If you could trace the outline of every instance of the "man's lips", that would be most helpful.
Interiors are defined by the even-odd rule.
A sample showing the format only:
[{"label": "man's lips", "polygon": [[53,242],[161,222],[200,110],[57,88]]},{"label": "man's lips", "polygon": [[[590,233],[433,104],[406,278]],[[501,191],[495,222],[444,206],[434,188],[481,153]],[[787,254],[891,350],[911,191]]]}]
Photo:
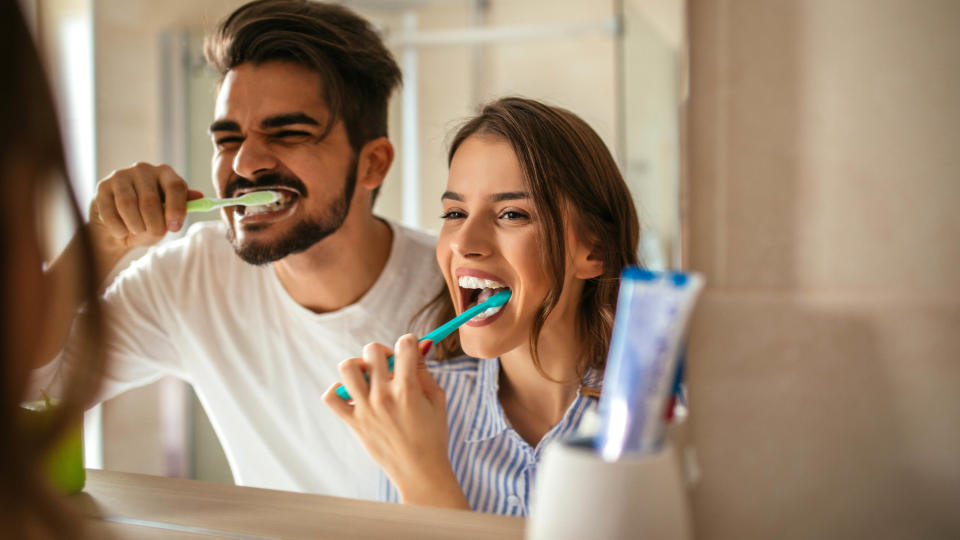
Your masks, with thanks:
[{"label": "man's lips", "polygon": [[242,224],[264,223],[282,220],[293,214],[297,207],[301,196],[298,191],[284,186],[258,186],[247,188],[242,188],[234,191],[234,196],[241,196],[247,193],[268,190],[273,190],[280,194],[280,199],[272,204],[246,207],[240,205],[232,207],[236,221]]}]

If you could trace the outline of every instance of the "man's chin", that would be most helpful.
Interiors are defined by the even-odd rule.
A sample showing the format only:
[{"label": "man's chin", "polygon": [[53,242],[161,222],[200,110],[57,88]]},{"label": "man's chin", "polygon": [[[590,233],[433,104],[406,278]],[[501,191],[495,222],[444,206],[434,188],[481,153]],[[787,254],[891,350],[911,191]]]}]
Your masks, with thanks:
[{"label": "man's chin", "polygon": [[282,259],[289,255],[302,252],[306,250],[338,230],[343,221],[335,223],[319,223],[301,222],[292,228],[284,227],[285,231],[277,230],[273,232],[267,229],[281,229],[275,225],[267,224],[243,224],[239,233],[232,227],[228,228],[227,238],[240,258],[247,263],[255,265],[265,265]]}]

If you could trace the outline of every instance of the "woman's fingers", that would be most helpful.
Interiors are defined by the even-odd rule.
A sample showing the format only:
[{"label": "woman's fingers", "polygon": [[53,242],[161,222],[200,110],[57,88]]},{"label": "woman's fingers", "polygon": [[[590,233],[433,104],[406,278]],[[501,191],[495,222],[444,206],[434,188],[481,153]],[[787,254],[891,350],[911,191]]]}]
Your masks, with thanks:
[{"label": "woman's fingers", "polygon": [[343,383],[350,395],[353,401],[360,404],[366,404],[368,401],[368,396],[370,389],[363,371],[364,360],[360,358],[350,358],[340,363],[338,367]]},{"label": "woman's fingers", "polygon": [[333,412],[345,422],[349,424],[352,422],[353,406],[339,396],[336,391],[341,386],[341,383],[334,383],[322,396],[322,401],[333,410]]},{"label": "woman's fingers", "polygon": [[416,337],[412,334],[406,334],[398,339],[395,346],[395,359],[394,363],[395,375],[395,381],[399,384],[409,385],[412,386],[417,384],[417,376],[418,364],[422,362],[423,357],[420,352]]},{"label": "woman's fingers", "polygon": [[377,391],[382,390],[384,386],[389,380],[389,372],[387,362],[387,358],[392,352],[384,346],[378,343],[368,343],[363,350],[363,357],[370,379],[371,391]]}]

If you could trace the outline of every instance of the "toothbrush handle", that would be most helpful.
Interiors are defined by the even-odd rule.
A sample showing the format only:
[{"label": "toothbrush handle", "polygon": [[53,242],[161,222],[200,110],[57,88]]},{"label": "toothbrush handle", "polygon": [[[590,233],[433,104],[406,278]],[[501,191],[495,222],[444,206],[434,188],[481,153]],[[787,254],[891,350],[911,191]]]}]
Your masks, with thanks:
[{"label": "toothbrush handle", "polygon": [[193,200],[187,202],[186,207],[187,213],[200,212],[205,212],[213,210],[220,206],[219,202],[208,198],[202,198]]},{"label": "toothbrush handle", "polygon": [[[491,307],[502,306],[510,296],[510,292],[501,292],[496,295],[496,300],[492,297],[485,302],[476,305],[466,310],[460,315],[452,319],[419,339],[420,342],[430,340],[435,343],[439,342],[447,337],[458,328],[483,311]],[[337,395],[348,402],[351,398],[349,393],[342,384],[336,391]],[[388,370],[392,373],[394,365],[394,355],[387,358]],[[505,298],[499,295],[506,295]]]}]

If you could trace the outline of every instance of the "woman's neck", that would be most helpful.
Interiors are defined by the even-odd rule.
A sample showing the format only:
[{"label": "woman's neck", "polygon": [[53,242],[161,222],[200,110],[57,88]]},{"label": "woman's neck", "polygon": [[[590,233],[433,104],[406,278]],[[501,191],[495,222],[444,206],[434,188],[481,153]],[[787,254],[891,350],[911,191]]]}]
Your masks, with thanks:
[{"label": "woman's neck", "polygon": [[538,355],[541,367],[550,379],[544,377],[534,364],[530,348],[526,345],[503,354],[500,358],[500,375],[498,397],[506,415],[515,430],[532,446],[536,446],[545,434],[562,420],[570,405],[576,397],[580,382],[577,372],[577,367],[583,345],[577,335],[572,317],[563,317],[570,320],[561,320],[545,325],[538,341]]}]

